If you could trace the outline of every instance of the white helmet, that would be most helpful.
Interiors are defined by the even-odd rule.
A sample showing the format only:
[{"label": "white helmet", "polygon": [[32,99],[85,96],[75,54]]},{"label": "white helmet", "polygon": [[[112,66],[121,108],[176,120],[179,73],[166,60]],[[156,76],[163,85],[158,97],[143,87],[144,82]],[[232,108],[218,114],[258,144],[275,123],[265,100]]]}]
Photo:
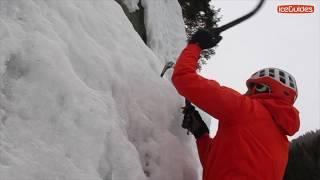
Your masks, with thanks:
[{"label": "white helmet", "polygon": [[281,96],[286,95],[283,97],[287,97],[294,101],[296,100],[298,93],[298,91],[295,78],[292,75],[285,71],[277,68],[265,68],[263,69],[258,71],[251,76],[247,81],[247,87],[250,88],[252,83],[253,84],[263,84],[269,86],[271,90],[271,94],[279,95]]}]

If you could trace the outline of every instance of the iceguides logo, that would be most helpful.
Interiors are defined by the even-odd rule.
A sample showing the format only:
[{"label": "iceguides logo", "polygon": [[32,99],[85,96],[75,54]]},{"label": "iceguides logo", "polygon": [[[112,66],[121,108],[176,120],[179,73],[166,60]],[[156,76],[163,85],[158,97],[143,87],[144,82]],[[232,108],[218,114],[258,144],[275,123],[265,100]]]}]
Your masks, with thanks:
[{"label": "iceguides logo", "polygon": [[279,5],[277,8],[278,13],[282,13],[297,14],[314,13],[314,6],[312,5]]}]

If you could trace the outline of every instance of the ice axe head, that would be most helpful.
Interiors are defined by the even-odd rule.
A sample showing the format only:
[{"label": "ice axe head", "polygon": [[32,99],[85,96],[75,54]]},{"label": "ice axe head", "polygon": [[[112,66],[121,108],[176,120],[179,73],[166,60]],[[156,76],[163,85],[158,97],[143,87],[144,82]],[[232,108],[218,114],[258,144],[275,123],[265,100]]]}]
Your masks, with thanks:
[{"label": "ice axe head", "polygon": [[173,67],[175,63],[171,61],[170,61],[166,63],[161,73],[160,77],[164,77],[163,76],[167,70]]}]

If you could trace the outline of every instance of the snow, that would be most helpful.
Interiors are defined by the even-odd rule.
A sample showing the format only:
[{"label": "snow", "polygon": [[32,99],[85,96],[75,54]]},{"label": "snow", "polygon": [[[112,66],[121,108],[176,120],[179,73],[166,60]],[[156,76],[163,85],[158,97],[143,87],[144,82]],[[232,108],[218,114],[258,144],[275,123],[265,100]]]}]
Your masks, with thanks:
[{"label": "snow", "polygon": [[[160,79],[159,75],[165,62],[176,58],[184,45],[184,29],[180,7],[176,1],[158,1],[146,0],[142,1],[146,14],[146,23],[149,49],[135,31],[121,8],[115,1],[107,0],[94,1],[90,0],[0,0],[0,174],[1,180],[63,180],[142,180],[146,179],[157,180],[197,180],[199,163],[194,147],[194,140],[180,128],[181,118],[180,108],[183,101],[176,93],[168,77]],[[132,12],[137,9],[137,1],[123,1]]]},{"label": "snow", "polygon": [[[177,1],[162,1],[144,0],[142,4],[145,10],[146,17],[145,22],[147,30],[147,36],[150,37],[147,43],[158,57],[166,62],[171,61],[175,61],[180,53],[181,49],[185,46],[186,42],[186,38],[182,16],[181,8],[176,8],[180,6]],[[154,11],[158,9],[158,7],[165,7],[167,8],[162,8],[157,17],[154,15]]]}]

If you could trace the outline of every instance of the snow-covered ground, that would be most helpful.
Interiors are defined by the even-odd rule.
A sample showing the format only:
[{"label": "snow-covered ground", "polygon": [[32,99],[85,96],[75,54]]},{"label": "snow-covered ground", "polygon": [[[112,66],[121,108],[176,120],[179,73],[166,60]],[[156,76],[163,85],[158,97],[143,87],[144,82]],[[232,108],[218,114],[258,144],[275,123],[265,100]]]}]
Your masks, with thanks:
[{"label": "snow-covered ground", "polygon": [[[180,128],[181,118],[179,111],[182,101],[176,93],[168,77],[161,79],[159,75],[165,62],[176,58],[184,45],[184,27],[180,8],[177,1],[161,1],[145,0],[141,3],[145,8],[148,43],[148,48],[135,31],[119,5],[112,0],[0,0],[0,180],[141,180],[145,179],[158,180],[197,180],[199,166],[192,137]],[[132,11],[137,7],[137,1],[124,1]]]}]

